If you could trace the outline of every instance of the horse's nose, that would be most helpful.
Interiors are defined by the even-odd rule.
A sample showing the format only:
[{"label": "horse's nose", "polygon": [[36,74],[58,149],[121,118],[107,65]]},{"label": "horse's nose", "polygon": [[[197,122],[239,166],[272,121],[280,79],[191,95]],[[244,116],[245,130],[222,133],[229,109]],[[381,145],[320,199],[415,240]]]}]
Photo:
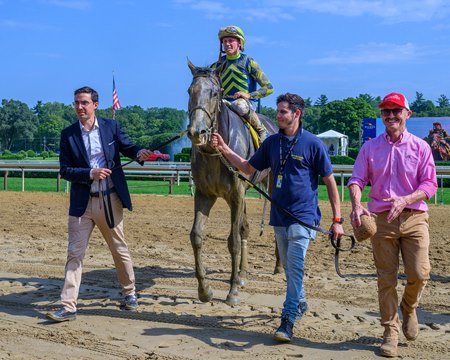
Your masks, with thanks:
[{"label": "horse's nose", "polygon": [[206,126],[205,125],[202,121],[199,121],[189,124],[187,129],[188,131],[188,137],[193,138],[191,137],[196,137],[201,136],[207,134],[208,131]]},{"label": "horse's nose", "polygon": [[204,144],[207,140],[208,136],[208,129],[204,126],[198,126],[198,123],[197,126],[189,125],[187,135],[194,145]]}]

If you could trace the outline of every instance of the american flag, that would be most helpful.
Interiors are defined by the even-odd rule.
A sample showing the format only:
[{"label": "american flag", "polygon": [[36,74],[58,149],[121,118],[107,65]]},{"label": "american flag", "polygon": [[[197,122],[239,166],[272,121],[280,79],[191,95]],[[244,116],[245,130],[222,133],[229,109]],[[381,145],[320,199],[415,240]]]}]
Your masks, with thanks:
[{"label": "american flag", "polygon": [[112,95],[113,103],[112,107],[113,111],[113,119],[115,118],[115,114],[116,110],[120,109],[121,106],[117,95],[115,83],[114,76],[113,77],[113,91]]}]

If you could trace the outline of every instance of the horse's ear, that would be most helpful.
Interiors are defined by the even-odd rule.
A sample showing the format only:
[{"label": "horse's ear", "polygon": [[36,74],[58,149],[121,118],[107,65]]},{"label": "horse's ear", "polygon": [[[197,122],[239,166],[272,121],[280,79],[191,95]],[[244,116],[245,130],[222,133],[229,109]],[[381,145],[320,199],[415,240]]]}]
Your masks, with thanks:
[{"label": "horse's ear", "polygon": [[194,75],[196,71],[196,67],[189,59],[188,57],[187,59],[188,67],[189,67],[193,75]]},{"label": "horse's ear", "polygon": [[217,62],[217,64],[215,68],[214,67],[214,72],[216,76],[220,78],[220,73],[221,75],[224,66],[224,62]]}]

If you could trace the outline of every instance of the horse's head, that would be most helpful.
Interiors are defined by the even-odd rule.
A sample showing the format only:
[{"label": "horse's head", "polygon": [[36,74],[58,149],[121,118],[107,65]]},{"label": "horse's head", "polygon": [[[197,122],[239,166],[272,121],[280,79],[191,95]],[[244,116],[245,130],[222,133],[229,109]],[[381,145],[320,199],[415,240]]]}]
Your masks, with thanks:
[{"label": "horse's head", "polygon": [[212,68],[206,67],[197,67],[188,60],[188,64],[193,76],[193,80],[188,90],[189,98],[188,110],[189,114],[188,136],[194,145],[205,145],[209,140],[210,134],[217,125],[216,120],[219,112],[221,101],[221,89],[218,71]]},{"label": "horse's head", "polygon": [[442,139],[442,136],[438,133],[433,133],[431,138],[431,142],[430,145],[432,149],[437,150],[439,149],[439,145]]}]

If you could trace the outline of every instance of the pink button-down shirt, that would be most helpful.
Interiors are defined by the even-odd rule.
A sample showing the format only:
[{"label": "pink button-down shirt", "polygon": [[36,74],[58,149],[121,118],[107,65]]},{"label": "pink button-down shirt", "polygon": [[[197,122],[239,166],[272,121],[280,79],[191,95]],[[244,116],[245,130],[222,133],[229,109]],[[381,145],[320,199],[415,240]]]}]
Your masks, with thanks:
[{"label": "pink button-down shirt", "polygon": [[[362,189],[370,183],[371,189],[368,195],[370,199],[368,206],[369,211],[374,212],[390,211],[391,203],[382,200],[392,197],[409,195],[417,190],[422,190],[426,195],[428,199],[436,193],[437,189],[436,169],[430,146],[423,140],[405,130],[397,142],[392,143],[386,131],[374,139],[365,143],[358,154],[348,186],[356,184]],[[427,211],[428,207],[424,200],[406,206],[412,209]]]}]

